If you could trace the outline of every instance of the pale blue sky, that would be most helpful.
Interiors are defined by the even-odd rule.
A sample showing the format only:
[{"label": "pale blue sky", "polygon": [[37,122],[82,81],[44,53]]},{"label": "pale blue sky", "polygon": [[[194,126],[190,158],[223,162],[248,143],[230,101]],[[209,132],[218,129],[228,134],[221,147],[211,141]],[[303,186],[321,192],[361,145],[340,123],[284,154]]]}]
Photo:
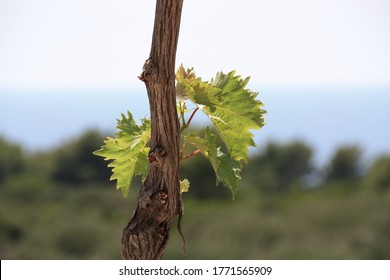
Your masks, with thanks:
[{"label": "pale blue sky", "polygon": [[[258,91],[267,111],[267,124],[262,131],[256,133],[256,140],[260,146],[270,139],[285,141],[300,138],[315,146],[319,158],[323,161],[341,144],[360,144],[371,157],[383,152],[390,153],[390,112],[387,107],[390,103],[390,0],[262,0],[184,0],[181,30],[176,62],[194,68],[199,75],[207,79],[220,70],[227,72],[233,69],[244,76],[251,76],[250,89]],[[62,141],[78,136],[85,128],[114,129],[115,119],[128,109],[135,112],[137,118],[148,115],[147,99],[144,86],[137,78],[149,53],[154,16],[155,0],[33,0],[0,0],[0,134],[20,143],[33,150],[56,146]]]},{"label": "pale blue sky", "polygon": [[[252,75],[252,84],[279,87],[302,86],[328,86],[332,87],[367,86],[390,86],[390,0],[274,0],[270,1],[240,0],[184,0],[183,14],[177,61],[195,69],[201,75],[209,79],[216,71],[236,69],[245,76]],[[137,78],[149,53],[154,14],[155,0],[33,0],[0,0],[0,89],[49,89],[54,88],[87,89],[139,88],[143,86]]]}]

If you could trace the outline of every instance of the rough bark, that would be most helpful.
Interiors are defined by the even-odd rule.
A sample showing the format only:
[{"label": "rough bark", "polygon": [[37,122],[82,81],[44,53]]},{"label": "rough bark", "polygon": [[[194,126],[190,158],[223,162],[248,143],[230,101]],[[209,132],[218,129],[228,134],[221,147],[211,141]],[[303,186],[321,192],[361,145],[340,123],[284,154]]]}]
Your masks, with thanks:
[{"label": "rough bark", "polygon": [[175,78],[175,61],[183,0],[157,0],[153,35],[150,56],[145,62],[140,79],[145,83],[148,94],[152,122],[151,147],[149,158],[150,165],[148,174],[141,187],[133,217],[123,231],[121,252],[123,259],[160,259],[169,239],[169,231],[173,221],[177,215],[181,214],[181,199],[179,187],[179,124],[176,109]]}]

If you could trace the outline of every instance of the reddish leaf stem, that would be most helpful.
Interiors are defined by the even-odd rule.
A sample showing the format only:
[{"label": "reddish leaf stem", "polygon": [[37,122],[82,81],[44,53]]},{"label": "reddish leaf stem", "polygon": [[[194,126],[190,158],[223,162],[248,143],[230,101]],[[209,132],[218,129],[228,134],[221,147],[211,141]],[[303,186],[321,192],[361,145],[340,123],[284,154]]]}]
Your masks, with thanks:
[{"label": "reddish leaf stem", "polygon": [[185,160],[192,157],[193,156],[199,153],[200,152],[199,148],[198,150],[196,150],[190,154],[181,159],[181,160]]},{"label": "reddish leaf stem", "polygon": [[185,141],[183,141],[182,147],[180,151],[180,160],[182,160],[184,152],[185,147],[187,142]]},{"label": "reddish leaf stem", "polygon": [[199,107],[197,107],[193,112],[190,117],[188,121],[187,122],[186,126],[187,128],[190,124],[192,120],[192,119],[197,111],[199,110]]}]

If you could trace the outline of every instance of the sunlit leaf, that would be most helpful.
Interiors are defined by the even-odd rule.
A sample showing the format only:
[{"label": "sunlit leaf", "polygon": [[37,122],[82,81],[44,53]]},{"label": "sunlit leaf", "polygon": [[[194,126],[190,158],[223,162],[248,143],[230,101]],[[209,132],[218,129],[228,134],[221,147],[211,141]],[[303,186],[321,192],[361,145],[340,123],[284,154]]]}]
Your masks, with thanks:
[{"label": "sunlit leaf", "polygon": [[201,108],[214,124],[218,132],[232,157],[236,160],[242,160],[247,161],[248,155],[248,146],[255,146],[253,139],[252,129],[260,129],[264,124],[264,115],[266,112],[261,107],[264,105],[256,98],[258,94],[245,88],[250,78],[243,79],[239,76],[235,76],[235,70],[227,74],[219,72],[214,79],[209,82],[204,82],[200,78],[196,78],[193,69],[184,70],[182,66],[177,73],[177,88],[180,88],[189,99]]},{"label": "sunlit leaf", "polygon": [[228,154],[222,152],[220,147],[216,148],[216,139],[215,135],[210,132],[209,127],[205,131],[205,137],[203,138],[197,136],[193,134],[186,137],[185,136],[185,140],[193,145],[200,150],[203,155],[209,160],[216,174],[216,184],[221,183],[230,189],[234,198],[235,195],[238,189],[241,169],[242,167],[239,161],[237,161]]},{"label": "sunlit leaf", "polygon": [[188,179],[183,179],[185,180],[180,180],[180,193],[187,192],[189,191],[190,183]]},{"label": "sunlit leaf", "polygon": [[108,137],[104,142],[105,143],[100,150],[94,152],[95,155],[102,156],[106,160],[113,160],[107,167],[111,167],[113,173],[110,180],[117,180],[117,189],[121,189],[125,197],[127,197],[133,176],[138,175],[143,175],[147,173],[148,163],[147,155],[148,156],[149,149],[146,145],[150,137],[150,120],[146,119],[142,119],[142,123],[139,127],[129,111],[127,116],[123,114],[121,120],[118,119],[117,127],[118,131],[115,138]]}]

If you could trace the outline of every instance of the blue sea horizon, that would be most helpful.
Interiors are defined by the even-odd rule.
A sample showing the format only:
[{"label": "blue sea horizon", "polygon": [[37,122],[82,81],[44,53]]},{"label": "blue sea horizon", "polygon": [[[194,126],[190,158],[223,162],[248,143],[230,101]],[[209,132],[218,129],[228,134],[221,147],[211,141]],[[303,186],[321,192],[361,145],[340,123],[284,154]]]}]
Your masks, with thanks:
[{"label": "blue sea horizon", "polygon": [[[359,145],[362,149],[364,158],[369,160],[383,153],[390,154],[390,110],[386,107],[390,106],[390,88],[366,88],[362,89],[346,88],[337,89],[279,88],[260,88],[259,99],[264,103],[264,107],[267,111],[266,124],[260,131],[254,131],[255,138],[258,148],[251,148],[252,153],[264,146],[269,141],[287,142],[295,140],[302,140],[314,148],[315,153],[314,158],[316,162],[320,164],[327,161],[337,147],[343,145]],[[117,119],[121,113],[131,112],[136,120],[149,116],[149,106],[146,91],[142,89],[127,90],[96,90],[10,91],[0,90],[0,136],[19,144],[25,149],[32,152],[41,150],[52,149],[64,142],[76,138],[86,130],[91,129],[96,129],[108,134],[114,133]],[[196,125],[202,125],[208,120],[197,115],[195,121]]]}]

